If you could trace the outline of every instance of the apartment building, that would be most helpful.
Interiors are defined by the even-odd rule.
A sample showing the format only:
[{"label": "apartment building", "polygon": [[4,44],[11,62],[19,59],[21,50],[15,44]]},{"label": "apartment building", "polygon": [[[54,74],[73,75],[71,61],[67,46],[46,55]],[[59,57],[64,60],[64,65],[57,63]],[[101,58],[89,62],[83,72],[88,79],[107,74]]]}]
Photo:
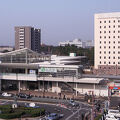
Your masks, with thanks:
[{"label": "apartment building", "polygon": [[59,46],[65,46],[70,45],[70,46],[74,45],[78,47],[78,48],[82,47],[80,48],[85,48],[85,42],[84,42],[79,39],[74,39],[73,41],[69,41],[61,42],[60,41]]},{"label": "apartment building", "polygon": [[119,75],[120,73],[120,12],[116,12],[118,13],[105,13],[95,14],[94,19],[94,25],[95,23],[94,30],[94,34],[95,52],[95,59],[94,57],[95,63],[95,70],[94,72],[98,74],[110,74]]},{"label": "apartment building", "polygon": [[34,29],[33,27],[29,26],[18,26],[16,27],[15,28],[15,48],[16,50],[26,48],[28,48],[34,51],[39,52],[40,52],[41,37],[41,30],[39,29]]}]

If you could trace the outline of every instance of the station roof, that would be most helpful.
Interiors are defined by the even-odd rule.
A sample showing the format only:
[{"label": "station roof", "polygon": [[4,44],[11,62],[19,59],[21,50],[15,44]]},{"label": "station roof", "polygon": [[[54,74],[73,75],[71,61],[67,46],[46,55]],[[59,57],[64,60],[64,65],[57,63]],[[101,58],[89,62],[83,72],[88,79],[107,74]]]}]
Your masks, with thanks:
[{"label": "station roof", "polygon": [[40,66],[34,64],[30,64],[22,63],[0,63],[0,67],[3,68],[1,67],[10,68],[25,68],[36,69]]},{"label": "station roof", "polygon": [[91,84],[89,83],[98,84],[106,79],[102,78],[81,78],[80,80],[79,78],[79,83],[88,83]]}]

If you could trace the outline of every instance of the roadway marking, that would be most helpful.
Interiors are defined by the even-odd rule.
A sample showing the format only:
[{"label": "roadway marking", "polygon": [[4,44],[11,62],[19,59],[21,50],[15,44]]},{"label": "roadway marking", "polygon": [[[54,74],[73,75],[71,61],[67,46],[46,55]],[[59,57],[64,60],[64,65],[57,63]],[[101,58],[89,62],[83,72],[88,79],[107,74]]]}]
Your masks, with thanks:
[{"label": "roadway marking", "polygon": [[8,103],[8,101],[0,101],[0,105],[2,105]]}]

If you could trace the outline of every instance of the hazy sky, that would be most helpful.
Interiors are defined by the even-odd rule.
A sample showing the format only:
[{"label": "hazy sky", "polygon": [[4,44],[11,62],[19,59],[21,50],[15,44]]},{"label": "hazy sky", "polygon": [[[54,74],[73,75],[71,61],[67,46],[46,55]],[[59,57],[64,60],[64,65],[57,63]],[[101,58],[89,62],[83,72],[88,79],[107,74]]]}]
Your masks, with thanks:
[{"label": "hazy sky", "polygon": [[120,0],[0,0],[0,45],[14,45],[14,26],[25,25],[32,26],[37,28],[41,28],[42,32],[42,38],[41,38],[43,43],[53,45],[58,45],[59,41],[61,41],[72,40],[76,38],[80,38],[83,40],[93,40],[94,38],[94,15],[95,13],[106,12],[120,12]]}]

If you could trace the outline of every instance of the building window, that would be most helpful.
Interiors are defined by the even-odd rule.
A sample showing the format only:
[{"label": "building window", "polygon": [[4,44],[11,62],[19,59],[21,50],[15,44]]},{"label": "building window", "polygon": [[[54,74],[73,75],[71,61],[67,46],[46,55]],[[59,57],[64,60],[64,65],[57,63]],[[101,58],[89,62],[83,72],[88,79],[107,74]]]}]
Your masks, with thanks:
[{"label": "building window", "polygon": [[120,22],[120,20],[117,21]]},{"label": "building window", "polygon": [[103,37],[106,39],[106,36]]},{"label": "building window", "polygon": [[115,23],[115,19],[113,22]]},{"label": "building window", "polygon": [[110,29],[110,26],[109,27]]},{"label": "building window", "polygon": [[106,31],[103,32],[106,33]]},{"label": "building window", "polygon": [[115,44],[115,41],[112,42]]},{"label": "building window", "polygon": [[109,38],[110,40],[110,35]]},{"label": "building window", "polygon": [[120,33],[120,31],[117,32]]},{"label": "building window", "polygon": [[120,36],[117,37],[120,38]]},{"label": "building window", "polygon": [[110,50],[109,53],[110,55]]},{"label": "building window", "polygon": [[118,28],[120,28],[120,25],[118,25]]},{"label": "building window", "polygon": [[104,44],[106,44],[106,41],[104,41]]},{"label": "building window", "polygon": [[103,27],[106,28],[106,26]]},{"label": "building window", "polygon": [[104,59],[106,59],[106,56],[104,56]]},{"label": "building window", "polygon": [[120,48],[120,46],[117,47]]},{"label": "building window", "polygon": [[112,47],[115,49],[115,46]]},{"label": "building window", "polygon": [[112,37],[115,38],[115,36]]},{"label": "building window", "polygon": [[110,62],[109,63],[110,65]]},{"label": "building window", "polygon": [[102,21],[99,22],[102,23]]},{"label": "building window", "polygon": [[110,45],[110,40],[109,43]]},{"label": "building window", "polygon": [[101,30],[100,33],[102,33]]},{"label": "building window", "polygon": [[100,40],[102,38],[100,35]]},{"label": "building window", "polygon": [[101,65],[101,60],[100,63]]},{"label": "building window", "polygon": [[117,42],[120,43],[120,41]]},{"label": "building window", "polygon": [[113,51],[113,54],[115,54],[115,51]]},{"label": "building window", "polygon": [[104,51],[104,54],[106,54],[106,51]]},{"label": "building window", "polygon": [[100,43],[101,45],[101,40]]},{"label": "building window", "polygon": [[103,22],[106,23],[106,21]]},{"label": "building window", "polygon": [[110,60],[110,55],[109,58]]},{"label": "building window", "polygon": [[115,31],[112,32],[115,33]]},{"label": "building window", "polygon": [[120,59],[120,57],[117,58]]},{"label": "building window", "polygon": [[100,53],[101,55],[101,50]]},{"label": "building window", "polygon": [[109,32],[110,34],[110,31]]},{"label": "building window", "polygon": [[112,27],[115,28],[115,25]]},{"label": "building window", "polygon": [[104,64],[106,64],[106,61],[104,61]]},{"label": "building window", "polygon": [[110,45],[109,48],[110,50]]},{"label": "building window", "polygon": [[115,59],[115,57],[112,58]]},{"label": "building window", "polygon": [[120,64],[120,62],[117,63]]},{"label": "building window", "polygon": [[101,50],[101,45],[100,48]]},{"label": "building window", "polygon": [[118,51],[118,54],[120,54],[120,51]]},{"label": "building window", "polygon": [[110,19],[109,22],[110,24]]},{"label": "building window", "polygon": [[103,47],[106,49],[106,46]]},{"label": "building window", "polygon": [[102,28],[101,25],[100,28]]},{"label": "building window", "polygon": [[101,60],[101,55],[100,58]]}]

